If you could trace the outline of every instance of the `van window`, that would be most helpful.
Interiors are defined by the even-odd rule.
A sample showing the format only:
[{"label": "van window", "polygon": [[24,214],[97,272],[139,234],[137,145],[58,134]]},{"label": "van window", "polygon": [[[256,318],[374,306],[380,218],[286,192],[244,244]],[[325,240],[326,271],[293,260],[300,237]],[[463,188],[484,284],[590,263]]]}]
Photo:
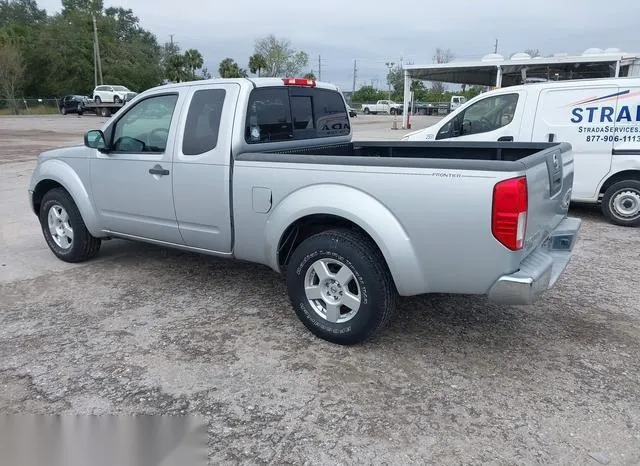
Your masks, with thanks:
[{"label": "van window", "polygon": [[343,135],[348,135],[350,131],[350,122],[345,104],[340,93],[331,90],[302,88],[262,88],[254,89],[250,95],[245,132],[245,140],[250,144],[282,141],[295,139],[300,140]]},{"label": "van window", "polygon": [[488,132],[496,130],[509,124],[513,119],[518,100],[518,93],[504,94],[485,98],[477,102],[470,106],[451,120],[441,128],[435,139],[441,139]]}]

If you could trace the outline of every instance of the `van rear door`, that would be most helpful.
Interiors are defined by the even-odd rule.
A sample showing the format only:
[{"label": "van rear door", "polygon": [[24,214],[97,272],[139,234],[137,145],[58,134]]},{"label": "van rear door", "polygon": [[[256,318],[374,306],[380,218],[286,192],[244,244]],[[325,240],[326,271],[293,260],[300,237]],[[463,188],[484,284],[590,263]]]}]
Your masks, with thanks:
[{"label": "van rear door", "polygon": [[600,182],[610,171],[613,145],[615,134],[617,102],[619,90],[618,86],[611,85],[569,88],[563,87],[542,89],[540,93],[532,133],[532,142],[545,142],[550,140],[570,143],[573,149],[575,177],[572,198],[576,199],[591,200],[597,197],[597,188]]}]

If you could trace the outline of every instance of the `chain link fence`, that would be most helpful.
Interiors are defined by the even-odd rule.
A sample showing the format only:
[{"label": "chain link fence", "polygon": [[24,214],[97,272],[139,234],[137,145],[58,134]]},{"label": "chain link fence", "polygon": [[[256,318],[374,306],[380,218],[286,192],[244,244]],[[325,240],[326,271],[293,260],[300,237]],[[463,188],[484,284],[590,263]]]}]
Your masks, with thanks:
[{"label": "chain link fence", "polygon": [[7,100],[0,100],[0,115],[43,115],[60,113],[59,106],[59,99],[25,98],[19,98],[11,101]]}]

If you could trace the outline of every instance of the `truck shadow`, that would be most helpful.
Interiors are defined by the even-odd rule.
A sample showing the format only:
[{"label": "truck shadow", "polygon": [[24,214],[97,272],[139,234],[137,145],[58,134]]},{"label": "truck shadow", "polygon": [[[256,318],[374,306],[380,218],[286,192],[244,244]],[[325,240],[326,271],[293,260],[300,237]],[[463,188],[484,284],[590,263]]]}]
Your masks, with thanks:
[{"label": "truck shadow", "polygon": [[[613,341],[627,338],[617,330],[602,321],[603,310],[599,307],[595,289],[582,292],[578,298],[561,290],[552,290],[535,306],[502,306],[489,303],[485,297],[479,296],[439,294],[425,295],[399,299],[396,312],[390,324],[379,334],[363,345],[373,351],[379,346],[401,348],[405,351],[438,347],[491,348],[496,350],[537,349],[543,351],[558,341],[590,344],[594,341]],[[254,306],[261,296],[263,300],[264,310],[259,317],[267,333],[278,334],[284,325],[291,328],[284,334],[305,340],[297,343],[303,346],[317,344],[300,323],[290,306],[283,277],[267,267],[250,263],[222,259],[145,244],[119,240],[105,242],[99,257],[106,267],[114,261],[120,269],[140,268],[137,273],[157,276],[159,288],[180,290],[194,297],[202,295],[204,289],[213,294],[219,287],[236,296],[233,303],[237,310]]]}]

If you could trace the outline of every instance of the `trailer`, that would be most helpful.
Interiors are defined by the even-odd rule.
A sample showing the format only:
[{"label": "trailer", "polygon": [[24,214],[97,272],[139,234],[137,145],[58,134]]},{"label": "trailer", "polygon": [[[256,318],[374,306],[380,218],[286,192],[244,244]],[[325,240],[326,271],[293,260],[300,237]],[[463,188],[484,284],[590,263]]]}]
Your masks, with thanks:
[{"label": "trailer", "polygon": [[78,112],[81,116],[84,111],[94,112],[98,116],[107,117],[107,118],[114,114],[126,104],[122,102],[114,103],[94,102],[90,102],[83,106],[82,112]]}]

